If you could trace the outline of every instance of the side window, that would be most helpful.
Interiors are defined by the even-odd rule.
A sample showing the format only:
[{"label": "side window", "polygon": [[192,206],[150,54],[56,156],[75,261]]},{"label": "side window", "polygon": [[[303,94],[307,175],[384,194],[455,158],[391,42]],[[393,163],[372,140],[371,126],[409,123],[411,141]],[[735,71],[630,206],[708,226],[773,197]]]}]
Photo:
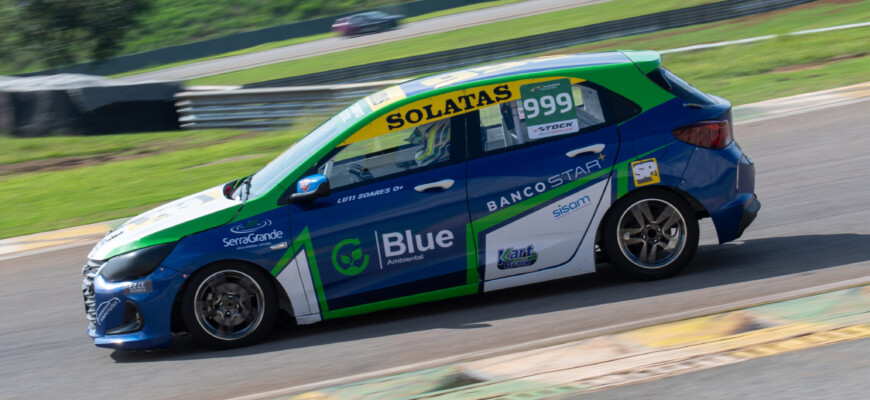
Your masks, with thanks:
[{"label": "side window", "polygon": [[451,147],[452,119],[448,118],[411,128],[404,129],[359,141],[352,141],[348,145],[340,147],[318,166],[318,172],[329,178],[331,189],[338,189],[358,183],[398,175],[408,171],[449,163],[451,159]]},{"label": "side window", "polygon": [[[583,83],[571,85],[571,93],[576,114],[576,123],[579,127],[573,127],[561,134],[558,130],[554,133],[542,134],[533,126],[530,132],[526,123],[526,109],[531,109],[533,113],[545,113],[560,106],[561,99],[547,101],[542,98],[540,102],[524,105],[522,99],[491,106],[481,109],[479,113],[480,124],[481,150],[485,153],[527,144],[565,135],[572,135],[581,134],[602,126],[607,122],[599,90],[589,85]],[[564,97],[564,105],[569,106],[570,102]],[[539,129],[550,129],[545,126]]]}]

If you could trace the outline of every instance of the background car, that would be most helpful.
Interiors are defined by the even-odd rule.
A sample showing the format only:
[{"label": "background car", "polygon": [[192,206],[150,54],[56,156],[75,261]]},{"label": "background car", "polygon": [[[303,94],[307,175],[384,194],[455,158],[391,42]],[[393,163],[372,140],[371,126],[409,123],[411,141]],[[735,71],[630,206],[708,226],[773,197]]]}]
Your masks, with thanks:
[{"label": "background car", "polygon": [[399,21],[405,16],[401,15],[394,15],[378,11],[374,11],[354,15],[337,19],[333,24],[331,31],[339,33],[344,36],[349,36],[386,31],[395,28],[399,25]]}]

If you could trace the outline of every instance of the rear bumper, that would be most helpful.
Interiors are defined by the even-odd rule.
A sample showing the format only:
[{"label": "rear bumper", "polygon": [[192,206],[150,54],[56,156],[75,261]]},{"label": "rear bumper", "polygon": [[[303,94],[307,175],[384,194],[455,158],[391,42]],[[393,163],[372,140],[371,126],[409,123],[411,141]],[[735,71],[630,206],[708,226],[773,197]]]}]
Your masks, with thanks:
[{"label": "rear bumper", "polygon": [[744,231],[755,219],[761,207],[761,203],[760,202],[755,194],[753,194],[751,199],[746,203],[744,205],[744,209],[743,216],[736,235],[735,239],[741,237]]},{"label": "rear bumper", "polygon": [[762,204],[754,193],[744,193],[720,207],[715,212],[711,213],[717,232],[720,243],[724,243],[730,241],[735,240],[741,237],[746,228],[755,220]]},{"label": "rear bumper", "polygon": [[755,194],[755,164],[734,142],[731,145],[722,150],[698,149],[693,151],[693,155],[683,176],[683,183],[680,188],[698,200],[708,212],[714,223],[720,244],[739,238],[756,217],[760,209],[760,202]]}]

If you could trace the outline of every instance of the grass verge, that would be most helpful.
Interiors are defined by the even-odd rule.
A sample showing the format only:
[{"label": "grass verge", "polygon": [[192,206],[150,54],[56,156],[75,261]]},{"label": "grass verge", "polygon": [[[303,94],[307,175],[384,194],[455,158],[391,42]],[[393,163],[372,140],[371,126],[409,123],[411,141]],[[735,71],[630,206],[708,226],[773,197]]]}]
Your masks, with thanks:
[{"label": "grass verge", "polygon": [[[667,67],[702,90],[725,97],[736,105],[863,82],[870,80],[870,27],[792,36],[782,36],[771,40],[707,49],[665,54],[662,59]],[[567,48],[560,52],[576,52],[607,51],[621,49],[651,49],[662,50],[699,44],[740,39],[870,21],[870,2],[860,1],[822,0],[789,9],[714,23],[616,39]]]},{"label": "grass verge", "polygon": [[715,0],[615,0],[607,2],[505,21],[497,22],[435,34],[317,56],[267,65],[234,72],[195,79],[188,83],[196,85],[238,85],[269,80],[370,63],[482,44],[565,29],[607,21],[715,2]]},{"label": "grass verge", "polygon": [[[291,144],[300,138],[307,129],[300,128],[292,130],[269,132],[231,142],[216,140],[213,144],[147,156],[56,171],[34,172],[0,176],[0,184],[4,189],[0,194],[3,210],[0,216],[0,238],[16,236],[130,216],[171,200],[250,174],[260,168]],[[88,144],[102,145],[98,137],[81,138],[83,148]],[[224,135],[222,131],[196,131],[198,135],[205,137],[215,134]]]},{"label": "grass verge", "polygon": [[[245,49],[216,55],[161,65],[156,65],[110,76],[110,77],[115,78],[130,76],[177,67],[194,63],[239,55],[248,54],[283,47],[329,38],[336,35],[331,32],[295,38],[280,41],[271,42]],[[482,3],[478,3],[425,14],[410,18],[403,19],[402,23],[411,23],[423,20],[465,12],[511,4],[526,0],[497,0]]]}]

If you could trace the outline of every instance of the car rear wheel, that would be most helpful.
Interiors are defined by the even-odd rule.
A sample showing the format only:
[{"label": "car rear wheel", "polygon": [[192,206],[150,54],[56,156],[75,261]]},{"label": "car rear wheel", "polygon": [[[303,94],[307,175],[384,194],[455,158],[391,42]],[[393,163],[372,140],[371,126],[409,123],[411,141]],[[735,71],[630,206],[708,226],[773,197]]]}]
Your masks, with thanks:
[{"label": "car rear wheel", "polygon": [[637,279],[646,280],[663,279],[677,274],[689,263],[697,249],[699,233],[697,218],[688,203],[678,195],[668,190],[653,188],[642,191],[631,193],[619,201],[611,211],[604,227],[601,245],[613,265],[626,274]]},{"label": "car rear wheel", "polygon": [[272,330],[277,314],[277,297],[274,287],[264,275],[263,271],[244,264],[222,263],[207,267],[192,276],[183,297],[182,311],[184,321],[190,332],[197,340],[209,347],[220,349],[232,348],[250,345],[260,341]]}]

